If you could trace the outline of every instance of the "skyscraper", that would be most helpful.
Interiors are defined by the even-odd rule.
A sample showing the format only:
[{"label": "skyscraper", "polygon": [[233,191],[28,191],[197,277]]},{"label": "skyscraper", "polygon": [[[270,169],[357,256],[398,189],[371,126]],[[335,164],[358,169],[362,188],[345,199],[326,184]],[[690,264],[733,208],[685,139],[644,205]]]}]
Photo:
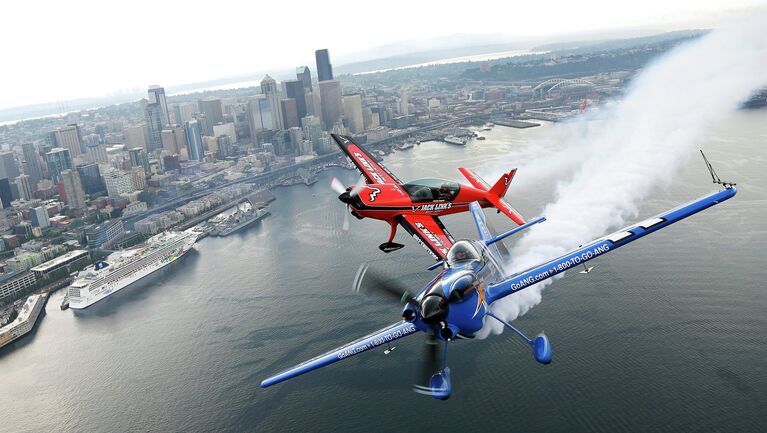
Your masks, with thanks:
[{"label": "skyscraper", "polygon": [[269,102],[264,95],[258,95],[248,101],[247,114],[250,131],[251,140],[254,145],[258,144],[257,141],[257,135],[259,131],[266,130],[270,130],[274,129],[273,113],[272,113]]},{"label": "skyscraper", "polygon": [[69,169],[61,171],[61,177],[66,197],[66,202],[69,207],[75,209],[82,209],[86,208],[85,195],[80,180],[79,176],[77,171]]},{"label": "skyscraper", "polygon": [[0,152],[0,178],[6,177],[4,178],[15,179],[20,173],[20,172],[16,163],[14,153],[11,151],[6,151],[4,152]]},{"label": "skyscraper", "polygon": [[328,81],[320,81],[319,85],[321,100],[321,118],[325,129],[328,130],[332,129],[334,124],[340,119],[342,112],[342,99],[340,82],[335,80]]},{"label": "skyscraper", "polygon": [[327,49],[321,49],[315,51],[315,56],[316,60],[318,81],[320,82],[324,81],[333,80],[332,64],[330,62],[329,57],[329,53]]},{"label": "skyscraper", "polygon": [[165,125],[170,123],[164,89],[159,86],[150,86],[148,90],[148,98],[144,108],[146,121],[148,128],[149,142],[147,148],[148,151],[153,151],[161,147],[161,132]]},{"label": "skyscraper", "polygon": [[404,86],[401,87],[400,102],[400,113],[405,116],[409,115],[409,106],[407,88]]},{"label": "skyscraper", "polygon": [[296,68],[296,74],[297,80],[302,81],[304,89],[304,93],[307,94],[312,91],[312,85],[311,72],[307,66],[301,66]]},{"label": "skyscraper", "polygon": [[141,167],[146,171],[144,172],[149,172],[149,164],[147,154],[143,149],[138,148],[134,149],[130,149],[129,152],[130,162],[132,167]]},{"label": "skyscraper", "polygon": [[198,103],[200,112],[205,114],[208,123],[203,128],[201,124],[201,133],[208,136],[213,136],[213,126],[223,122],[223,110],[221,100],[217,98],[210,98],[212,99],[199,100]]},{"label": "skyscraper", "polygon": [[43,177],[38,156],[37,150],[34,144],[30,142],[26,142],[22,146],[25,162],[25,173],[30,176],[29,182],[32,187],[33,191],[36,190],[36,185]]},{"label": "skyscraper", "polygon": [[29,212],[30,218],[33,225],[34,226],[42,228],[46,228],[50,226],[50,222],[47,209],[45,206],[38,206],[40,207],[31,208]]},{"label": "skyscraper", "polygon": [[192,120],[185,123],[185,127],[187,143],[188,155],[190,160],[201,161],[204,159],[204,151],[200,129],[197,120]]},{"label": "skyscraper", "polygon": [[12,193],[9,180],[6,178],[2,178],[0,181],[0,200],[2,203],[2,208],[8,208],[11,206],[12,198]]},{"label": "skyscraper", "polygon": [[22,174],[18,176],[15,180],[19,193],[20,197],[24,200],[30,200],[33,196],[34,191],[32,188],[29,175]]},{"label": "skyscraper", "polygon": [[106,191],[100,173],[99,165],[94,163],[77,166],[77,171],[86,194],[93,194]]},{"label": "skyscraper", "polygon": [[83,153],[81,135],[79,128],[75,123],[64,127],[60,127],[55,130],[54,135],[57,148],[58,147],[67,149],[72,157],[77,157]]},{"label": "skyscraper", "polygon": [[148,149],[148,131],[146,125],[140,125],[124,127],[123,130],[123,134],[125,143],[128,148],[141,148]]},{"label": "skyscraper", "polygon": [[299,126],[299,118],[298,116],[296,100],[291,98],[286,99],[282,99],[280,102],[281,111],[284,122],[284,128],[287,129]]},{"label": "skyscraper", "polygon": [[360,94],[356,93],[355,94],[343,95],[342,100],[343,101],[344,115],[349,129],[354,133],[362,133],[364,130],[362,107],[362,102]]},{"label": "skyscraper", "polygon": [[275,80],[267,74],[261,82],[261,90],[267,99],[273,120],[273,129],[279,130],[284,129],[280,111],[279,95],[277,85]]},{"label": "skyscraper", "polygon": [[108,164],[108,157],[106,148],[106,144],[100,143],[95,144],[86,146],[87,149],[86,158],[89,162]]},{"label": "skyscraper", "polygon": [[180,103],[174,106],[175,122],[178,124],[182,124],[187,121],[192,120],[194,113],[198,112],[199,108],[198,104],[192,103]]},{"label": "skyscraper", "polygon": [[149,105],[155,104],[159,105],[160,119],[162,123],[161,127],[170,123],[170,121],[167,103],[164,88],[160,86],[155,85],[151,85],[148,89],[148,101]]},{"label": "skyscraper", "polygon": [[69,151],[68,149],[58,148],[53,148],[50,152],[46,153],[46,160],[50,177],[54,184],[59,182],[61,171],[72,168],[72,162]]},{"label": "skyscraper", "polygon": [[[291,98],[295,100],[298,117],[299,120],[307,115],[307,109],[305,91],[304,83],[299,80],[283,81],[285,89],[286,98]],[[285,127],[289,129],[289,126]]]}]

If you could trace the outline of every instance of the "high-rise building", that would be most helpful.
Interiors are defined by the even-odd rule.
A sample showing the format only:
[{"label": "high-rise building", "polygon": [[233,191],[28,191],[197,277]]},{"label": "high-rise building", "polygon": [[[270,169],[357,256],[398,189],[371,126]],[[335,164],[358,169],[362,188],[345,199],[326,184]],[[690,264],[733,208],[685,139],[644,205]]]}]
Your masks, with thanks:
[{"label": "high-rise building", "polygon": [[90,195],[105,191],[105,187],[100,173],[99,164],[92,163],[78,166],[76,168],[85,193]]},{"label": "high-rise building", "polygon": [[340,118],[342,114],[342,98],[340,81],[330,80],[328,81],[320,81],[319,88],[321,96],[321,118],[325,129],[328,130],[332,129],[334,125]]},{"label": "high-rise building", "polygon": [[101,143],[97,143],[93,145],[87,145],[86,159],[90,162],[95,163],[108,164],[108,157],[106,148],[106,144]]},{"label": "high-rise building", "polygon": [[267,74],[261,82],[261,89],[268,102],[273,119],[273,129],[279,130],[284,129],[280,111],[279,94],[276,82],[274,79]]},{"label": "high-rise building", "polygon": [[166,98],[165,91],[163,87],[156,85],[151,85],[148,89],[148,104],[151,105],[155,104],[159,105],[160,119],[163,126],[170,123],[168,108]]},{"label": "high-rise building", "polygon": [[299,120],[297,108],[297,104],[295,99],[290,98],[288,99],[282,99],[280,102],[281,111],[284,122],[284,128],[287,129],[299,126]]},{"label": "high-rise building", "polygon": [[103,178],[109,197],[115,198],[120,196],[120,194],[133,192],[133,182],[131,173],[125,171],[113,169],[104,174]]},{"label": "high-rise building", "polygon": [[71,157],[76,157],[83,154],[81,133],[78,125],[74,124],[73,124],[57,128],[54,132],[56,146],[62,148],[69,150]]},{"label": "high-rise building", "polygon": [[230,122],[229,123],[225,123],[214,125],[213,130],[213,137],[218,137],[224,135],[231,137],[232,141],[236,142],[237,138],[236,133],[236,128],[234,123]]},{"label": "high-rise building", "polygon": [[216,136],[217,143],[217,147],[216,158],[222,160],[226,158],[235,154],[234,148],[231,137],[227,135]]},{"label": "high-rise building", "polygon": [[131,178],[132,187],[134,191],[140,191],[146,189],[146,174],[142,166],[138,166],[132,168],[130,172]]},{"label": "high-rise building", "polygon": [[10,151],[6,151],[4,152],[0,152],[0,178],[4,178],[15,179],[20,173],[19,169],[15,161],[15,157],[14,152]]},{"label": "high-rise building", "polygon": [[[304,117],[307,115],[307,109],[304,83],[299,80],[291,80],[289,81],[284,81],[283,83],[285,90],[286,99],[290,98],[295,100],[298,120]],[[286,124],[285,128],[290,128]]]},{"label": "high-rise building", "polygon": [[342,100],[343,101],[344,115],[349,129],[354,133],[362,133],[364,130],[362,107],[362,102],[360,94],[356,93],[355,94],[343,95]]},{"label": "high-rise building", "polygon": [[69,207],[75,209],[82,209],[86,208],[85,193],[81,184],[78,172],[74,170],[69,169],[61,171],[61,177],[66,197],[66,202]]},{"label": "high-rise building", "polygon": [[315,51],[315,56],[316,60],[318,81],[320,82],[324,81],[333,80],[332,64],[330,62],[328,49],[321,49]]},{"label": "high-rise building", "polygon": [[185,127],[188,153],[189,160],[200,161],[204,160],[204,150],[201,133],[197,120],[192,120],[185,123]]},{"label": "high-rise building", "polygon": [[268,99],[263,95],[258,95],[248,101],[248,121],[251,133],[251,140],[253,144],[257,144],[256,136],[258,131],[263,130],[270,130],[275,129],[274,117],[274,113],[271,109],[271,106]]},{"label": "high-rise building", "polygon": [[132,167],[142,167],[147,173],[149,170],[149,165],[147,153],[142,149],[137,148],[135,149],[130,149],[129,152],[130,162]]},{"label": "high-rise building", "polygon": [[123,132],[124,140],[127,148],[141,148],[148,149],[148,130],[146,125],[140,125],[124,127]]},{"label": "high-rise building", "polygon": [[50,152],[46,153],[46,159],[49,175],[54,184],[60,180],[60,174],[63,170],[72,169],[72,162],[69,150],[62,148],[53,148]]},{"label": "high-rise building", "polygon": [[213,125],[223,122],[223,110],[221,100],[217,98],[210,98],[212,99],[198,100],[200,114],[201,113],[205,114],[207,121],[207,125],[201,125],[201,134],[209,136],[214,136],[213,131]]},{"label": "high-rise building", "polygon": [[36,185],[43,177],[37,150],[34,144],[30,142],[26,142],[22,146],[25,162],[24,166],[25,168],[25,173],[30,176],[29,180],[33,190],[36,190]]},{"label": "high-rise building", "polygon": [[29,209],[29,213],[30,217],[33,226],[42,228],[46,228],[50,226],[50,222],[47,209],[45,206],[40,206]]},{"label": "high-rise building", "polygon": [[12,196],[12,192],[10,184],[9,179],[3,177],[0,181],[0,200],[2,203],[2,208],[9,208],[13,199]]},{"label": "high-rise building", "polygon": [[401,87],[400,100],[400,113],[405,116],[409,115],[409,106],[407,88],[404,86]]},{"label": "high-rise building", "polygon": [[312,90],[312,85],[311,72],[307,66],[301,66],[296,68],[296,72],[297,80],[301,81],[305,90],[304,93],[309,94]]},{"label": "high-rise building", "polygon": [[193,115],[199,110],[199,105],[195,103],[180,103],[174,106],[175,123],[179,124],[184,124],[184,122],[188,121],[193,119]]},{"label": "high-rise building", "polygon": [[28,175],[23,174],[18,176],[15,180],[19,193],[20,197],[24,200],[31,200],[35,194],[30,181],[31,177]]}]

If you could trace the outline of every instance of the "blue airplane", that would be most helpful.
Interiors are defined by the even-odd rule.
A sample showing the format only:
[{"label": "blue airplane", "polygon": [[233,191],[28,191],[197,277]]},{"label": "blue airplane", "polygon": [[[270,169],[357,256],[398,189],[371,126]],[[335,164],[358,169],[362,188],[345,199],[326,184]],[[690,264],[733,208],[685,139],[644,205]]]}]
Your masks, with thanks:
[{"label": "blue airplane", "polygon": [[441,272],[412,297],[408,291],[385,288],[388,292],[393,292],[406,303],[402,312],[402,320],[366,336],[302,363],[264,380],[260,386],[264,388],[386,344],[391,351],[390,342],[421,331],[428,335],[432,344],[426,347],[436,348],[438,344],[444,347],[441,359],[437,359],[436,349],[430,349],[432,367],[423,384],[416,385],[414,391],[441,399],[447,399],[451,394],[450,368],[446,366],[447,342],[457,339],[471,339],[482,328],[487,318],[498,321],[513,331],[530,345],[536,362],[547,364],[552,361],[552,347],[546,335],[542,333],[531,339],[515,327],[493,314],[488,307],[494,302],[568,270],[577,268],[589,261],[733,197],[737,192],[732,183],[717,182],[723,185],[724,189],[598,239],[559,257],[512,275],[506,275],[502,265],[502,258],[495,243],[513,234],[546,220],[541,217],[498,236],[493,236],[486,225],[484,213],[477,202],[472,203],[470,209],[479,234],[479,240],[461,240],[453,244],[444,260],[429,266],[430,271],[441,267]]}]

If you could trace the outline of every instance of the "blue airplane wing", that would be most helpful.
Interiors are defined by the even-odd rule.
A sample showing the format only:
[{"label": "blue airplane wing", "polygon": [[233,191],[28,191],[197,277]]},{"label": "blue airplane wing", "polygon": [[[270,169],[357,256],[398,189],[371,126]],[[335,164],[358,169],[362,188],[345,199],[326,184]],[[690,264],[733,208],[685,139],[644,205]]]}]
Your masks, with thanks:
[{"label": "blue airplane wing", "polygon": [[480,237],[480,240],[485,241],[494,238],[488,227],[486,223],[485,216],[478,202],[474,202],[470,203],[470,210],[472,214],[474,220]]},{"label": "blue airplane wing", "polygon": [[699,199],[601,238],[555,259],[533,267],[517,274],[499,283],[489,286],[486,290],[487,303],[489,303],[526,288],[567,270],[636,240],[640,238],[733,197],[737,192],[734,186],[703,197]]},{"label": "blue airplane wing", "polygon": [[401,321],[340,347],[299,364],[278,374],[268,378],[261,382],[260,386],[264,388],[322,367],[369,350],[391,341],[393,341],[416,332],[417,328],[411,322]]}]

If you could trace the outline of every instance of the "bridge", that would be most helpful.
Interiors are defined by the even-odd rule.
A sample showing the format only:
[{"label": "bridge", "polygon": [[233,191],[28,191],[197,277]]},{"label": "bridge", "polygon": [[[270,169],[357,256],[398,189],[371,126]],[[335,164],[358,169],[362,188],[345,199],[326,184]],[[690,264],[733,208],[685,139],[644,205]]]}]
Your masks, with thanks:
[{"label": "bridge", "polygon": [[533,97],[537,93],[539,98],[543,99],[544,95],[550,94],[554,90],[566,88],[590,88],[592,91],[595,87],[595,84],[589,81],[575,78],[576,79],[550,79],[540,83],[532,89]]}]

